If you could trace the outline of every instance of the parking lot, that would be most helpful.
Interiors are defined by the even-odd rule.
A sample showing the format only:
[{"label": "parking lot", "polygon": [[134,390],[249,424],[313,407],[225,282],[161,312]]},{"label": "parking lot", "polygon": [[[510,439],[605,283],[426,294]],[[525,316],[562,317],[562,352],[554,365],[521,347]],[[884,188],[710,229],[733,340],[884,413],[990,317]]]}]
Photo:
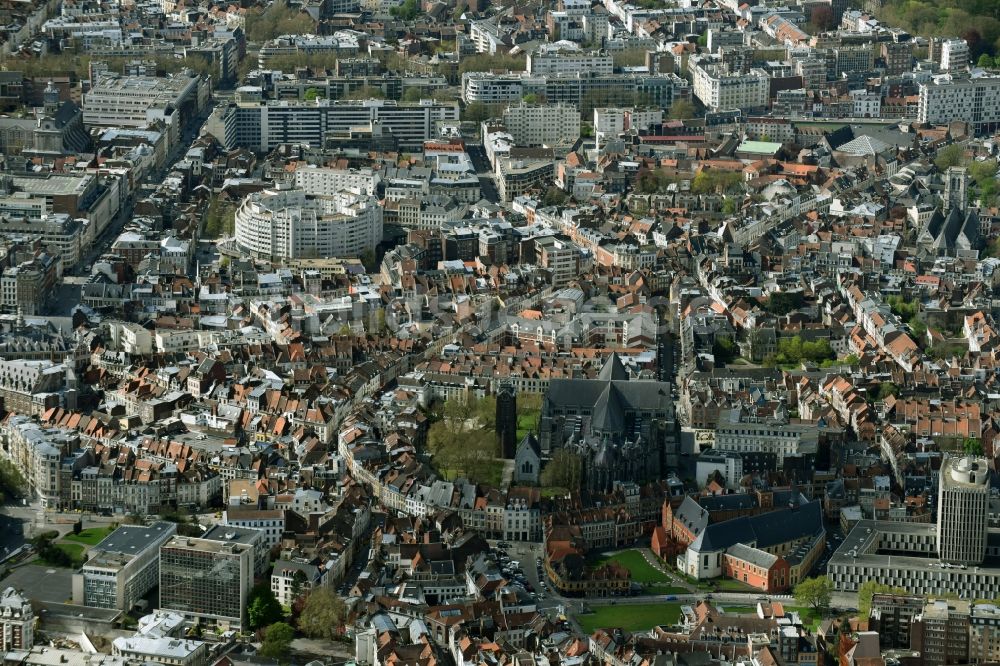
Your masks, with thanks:
[{"label": "parking lot", "polygon": [[40,601],[62,603],[70,602],[72,595],[72,569],[64,568],[51,568],[34,564],[29,564],[14,569],[11,574],[2,581],[3,587],[11,587],[29,593],[32,598]]}]

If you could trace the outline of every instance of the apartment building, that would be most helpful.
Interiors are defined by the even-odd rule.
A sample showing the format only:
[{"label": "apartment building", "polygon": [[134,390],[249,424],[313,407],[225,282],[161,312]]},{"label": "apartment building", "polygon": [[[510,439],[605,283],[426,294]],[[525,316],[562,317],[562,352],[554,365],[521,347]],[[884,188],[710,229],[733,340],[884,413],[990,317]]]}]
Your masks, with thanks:
[{"label": "apartment building", "polygon": [[731,109],[750,109],[766,107],[768,100],[770,77],[761,69],[752,69],[748,74],[730,73],[721,67],[717,60],[692,57],[689,61],[689,69],[692,75],[692,92],[711,111]]},{"label": "apartment building", "polygon": [[400,147],[414,149],[421,147],[423,142],[438,137],[440,123],[455,122],[459,117],[458,103],[423,100],[415,104],[399,103],[388,100],[319,100],[315,102],[280,100],[254,102],[241,102],[217,109],[209,123],[211,131],[224,142],[227,148],[242,147],[265,153],[284,143],[297,143],[320,146],[328,133],[348,133],[359,127],[378,128],[398,141]]},{"label": "apartment building", "polygon": [[583,71],[598,74],[610,75],[613,71],[613,57],[606,51],[584,51],[578,44],[568,41],[561,41],[553,43],[543,43],[533,52],[527,55],[526,71],[532,75],[563,74]]},{"label": "apartment building", "polygon": [[563,103],[536,105],[523,102],[515,106],[510,106],[504,111],[503,120],[505,127],[518,146],[536,147],[545,145],[550,146],[565,144],[572,144],[579,138],[581,123],[579,111],[575,106]]},{"label": "apartment building", "polygon": [[1000,77],[988,76],[981,76],[969,78],[954,78],[949,75],[935,77],[931,82],[919,84],[917,121],[921,123],[944,124],[954,121],[963,121],[971,124],[977,133],[991,132],[1000,127]]},{"label": "apartment building", "polygon": [[6,652],[13,650],[28,650],[33,646],[35,617],[31,602],[12,587],[7,587],[0,595],[0,647]]}]

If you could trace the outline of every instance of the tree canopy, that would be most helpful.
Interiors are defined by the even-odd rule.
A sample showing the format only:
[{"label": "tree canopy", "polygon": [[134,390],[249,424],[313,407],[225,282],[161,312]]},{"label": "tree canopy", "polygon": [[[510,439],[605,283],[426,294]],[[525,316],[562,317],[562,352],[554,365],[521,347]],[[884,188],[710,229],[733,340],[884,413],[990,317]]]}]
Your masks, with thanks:
[{"label": "tree canopy", "polygon": [[542,486],[558,488],[563,488],[571,492],[579,491],[582,475],[583,465],[580,456],[568,450],[560,448],[554,454],[542,471],[540,478],[540,482]]},{"label": "tree canopy", "polygon": [[859,585],[858,592],[858,600],[857,605],[859,616],[862,620],[866,619],[870,616],[872,600],[875,594],[906,594],[906,590],[902,588],[889,586],[889,585],[873,580],[869,580]]},{"label": "tree canopy", "polygon": [[829,607],[833,590],[831,581],[826,576],[819,576],[817,577],[805,579],[795,586],[793,593],[796,602],[803,606],[809,607],[817,611],[822,611]]},{"label": "tree canopy", "polygon": [[280,604],[267,583],[261,583],[254,586],[249,596],[247,609],[249,625],[256,630],[283,620],[284,612]]},{"label": "tree canopy", "polygon": [[264,632],[262,645],[259,652],[262,656],[277,659],[281,659],[287,657],[295,634],[294,628],[285,622],[275,622],[266,628]]},{"label": "tree canopy", "polygon": [[333,639],[346,619],[346,607],[342,599],[330,588],[326,586],[320,586],[309,593],[298,619],[298,627],[303,634],[311,638],[322,639]]},{"label": "tree canopy", "polygon": [[314,32],[316,27],[315,21],[306,13],[290,6],[286,0],[276,0],[261,12],[252,10],[248,11],[246,19],[246,33],[249,40],[257,42],[266,41],[287,34],[306,34]]}]

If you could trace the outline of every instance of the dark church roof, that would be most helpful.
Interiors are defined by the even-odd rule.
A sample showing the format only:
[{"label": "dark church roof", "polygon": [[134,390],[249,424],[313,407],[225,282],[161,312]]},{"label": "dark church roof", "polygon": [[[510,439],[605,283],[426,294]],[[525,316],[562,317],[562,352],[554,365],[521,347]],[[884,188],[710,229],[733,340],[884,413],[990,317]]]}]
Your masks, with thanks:
[{"label": "dark church roof", "polygon": [[723,550],[738,543],[748,544],[760,549],[765,549],[775,545],[818,534],[823,528],[822,512],[818,499],[802,505],[747,517],[743,517],[711,524],[703,531],[691,546],[695,551],[703,553]]}]

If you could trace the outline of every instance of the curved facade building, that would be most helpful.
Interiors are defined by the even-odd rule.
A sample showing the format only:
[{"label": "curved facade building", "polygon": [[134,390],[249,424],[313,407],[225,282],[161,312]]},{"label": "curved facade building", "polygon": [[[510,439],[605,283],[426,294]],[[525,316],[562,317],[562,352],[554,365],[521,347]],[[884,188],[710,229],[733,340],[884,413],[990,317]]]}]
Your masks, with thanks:
[{"label": "curved facade building", "polygon": [[266,190],[248,195],[240,204],[235,217],[235,238],[239,246],[254,257],[274,261],[293,259],[339,257],[357,257],[368,251],[374,251],[382,236],[383,218],[382,209],[374,197],[343,191],[330,196],[309,196],[302,190],[288,190]]}]

